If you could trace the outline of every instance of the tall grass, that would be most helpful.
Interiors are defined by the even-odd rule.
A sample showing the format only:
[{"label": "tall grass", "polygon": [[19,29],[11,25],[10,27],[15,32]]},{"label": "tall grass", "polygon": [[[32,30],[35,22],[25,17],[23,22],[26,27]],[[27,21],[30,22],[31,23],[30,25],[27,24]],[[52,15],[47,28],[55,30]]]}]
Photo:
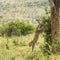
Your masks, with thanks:
[{"label": "tall grass", "polygon": [[[44,55],[39,47],[43,44],[44,44],[44,39],[42,35],[40,35],[39,39],[35,47],[33,52],[32,53],[31,47],[28,46],[28,43],[33,39],[34,35],[35,34],[28,34],[30,35],[22,36],[18,37],[14,36],[10,38],[8,38],[8,45],[9,49],[6,48],[7,38],[5,37],[0,37],[0,60],[60,60],[60,56],[58,55],[53,56],[55,55],[53,55],[47,56],[49,55]],[[14,42],[15,40],[15,44]]]}]

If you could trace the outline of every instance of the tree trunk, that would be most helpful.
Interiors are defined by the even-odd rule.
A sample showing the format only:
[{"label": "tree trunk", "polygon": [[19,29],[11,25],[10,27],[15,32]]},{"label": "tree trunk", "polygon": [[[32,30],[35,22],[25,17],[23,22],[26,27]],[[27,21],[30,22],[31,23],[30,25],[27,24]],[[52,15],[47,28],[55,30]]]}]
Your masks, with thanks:
[{"label": "tree trunk", "polygon": [[57,38],[59,31],[59,10],[60,4],[60,0],[49,0],[51,8],[51,32],[52,44],[53,47],[51,48],[53,48],[52,51],[53,54],[56,54],[56,50],[54,46],[57,42],[56,38]]}]

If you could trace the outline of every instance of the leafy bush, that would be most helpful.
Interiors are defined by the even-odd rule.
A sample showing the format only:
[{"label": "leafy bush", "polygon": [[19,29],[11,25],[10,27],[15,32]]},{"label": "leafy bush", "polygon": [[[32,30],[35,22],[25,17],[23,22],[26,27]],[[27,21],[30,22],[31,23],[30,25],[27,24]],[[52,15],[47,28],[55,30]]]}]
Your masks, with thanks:
[{"label": "leafy bush", "polygon": [[43,16],[40,21],[40,27],[43,27],[43,31],[44,35],[43,33],[45,43],[46,44],[42,46],[44,47],[41,47],[44,54],[45,53],[47,54],[50,55],[52,51],[51,47],[52,49],[52,45],[51,34],[51,21],[49,13],[50,12],[46,10],[48,9],[45,9],[46,13],[46,16]]},{"label": "leafy bush", "polygon": [[60,34],[59,32],[57,39],[56,37],[56,42],[54,47],[56,48],[56,53],[60,55]]},{"label": "leafy bush", "polygon": [[14,22],[10,22],[2,25],[0,29],[0,34],[4,35],[3,34],[3,32],[6,36],[10,36],[9,37],[13,35],[17,36],[29,34],[34,32],[35,28],[33,24],[30,24],[26,22],[22,22],[22,21],[17,20]]},{"label": "leafy bush", "polygon": [[39,20],[40,23],[39,24],[40,28],[43,27],[43,35],[45,43],[45,45],[43,45],[41,49],[42,49],[43,53],[50,54],[51,54],[51,51],[50,46],[52,45],[51,36],[51,23],[50,16],[46,15],[47,16],[44,16],[40,19],[42,20]]}]

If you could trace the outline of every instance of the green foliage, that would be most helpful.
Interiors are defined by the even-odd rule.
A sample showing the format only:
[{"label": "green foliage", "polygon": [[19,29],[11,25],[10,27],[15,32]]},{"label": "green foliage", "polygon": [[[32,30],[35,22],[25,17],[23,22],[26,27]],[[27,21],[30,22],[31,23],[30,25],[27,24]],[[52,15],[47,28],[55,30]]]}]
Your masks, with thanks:
[{"label": "green foliage", "polygon": [[50,16],[45,17],[47,16],[45,16],[42,18],[41,27],[43,26],[44,28],[44,32],[43,30],[44,34],[45,44],[43,48],[44,53],[51,54],[51,48],[50,47],[52,46],[51,33],[51,25]]},{"label": "green foliage", "polygon": [[25,35],[33,32],[34,30],[35,29],[33,24],[30,24],[26,22],[19,22],[18,20],[14,23],[16,23],[17,29],[20,29],[21,35]]},{"label": "green foliage", "polygon": [[56,42],[54,47],[56,48],[56,52],[59,56],[60,54],[60,33],[59,33],[56,39]]},{"label": "green foliage", "polygon": [[42,49],[43,52],[49,55],[51,54],[52,50],[51,48],[52,46],[51,33],[51,21],[49,13],[50,12],[46,9],[48,8],[45,8],[46,14],[46,16],[43,16],[40,21],[40,28],[43,27],[43,31],[44,35],[43,33],[45,44]]},{"label": "green foliage", "polygon": [[29,34],[34,32],[35,28],[33,24],[30,24],[26,22],[22,22],[22,21],[17,20],[14,22],[10,22],[2,25],[0,29],[0,33],[1,35],[5,34],[7,36],[11,37],[13,35],[17,36]]}]

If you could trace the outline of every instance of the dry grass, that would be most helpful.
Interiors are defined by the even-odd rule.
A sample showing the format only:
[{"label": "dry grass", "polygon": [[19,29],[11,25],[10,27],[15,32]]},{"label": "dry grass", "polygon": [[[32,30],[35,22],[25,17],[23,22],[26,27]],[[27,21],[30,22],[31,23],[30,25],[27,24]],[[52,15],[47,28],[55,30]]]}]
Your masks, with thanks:
[{"label": "dry grass", "polygon": [[[44,44],[44,40],[41,34],[37,43],[33,52],[32,53],[31,47],[28,46],[28,43],[33,39],[34,35],[35,34],[31,34],[29,35],[18,37],[15,36],[15,37],[8,38],[8,45],[9,49],[6,49],[7,38],[5,37],[0,37],[0,60],[37,60],[37,59],[40,60],[60,60],[60,56],[59,55],[55,56],[52,55],[48,58],[43,55],[39,47],[40,45]],[[12,42],[15,41],[16,41],[16,44]],[[33,59],[32,58],[33,56]]]}]

